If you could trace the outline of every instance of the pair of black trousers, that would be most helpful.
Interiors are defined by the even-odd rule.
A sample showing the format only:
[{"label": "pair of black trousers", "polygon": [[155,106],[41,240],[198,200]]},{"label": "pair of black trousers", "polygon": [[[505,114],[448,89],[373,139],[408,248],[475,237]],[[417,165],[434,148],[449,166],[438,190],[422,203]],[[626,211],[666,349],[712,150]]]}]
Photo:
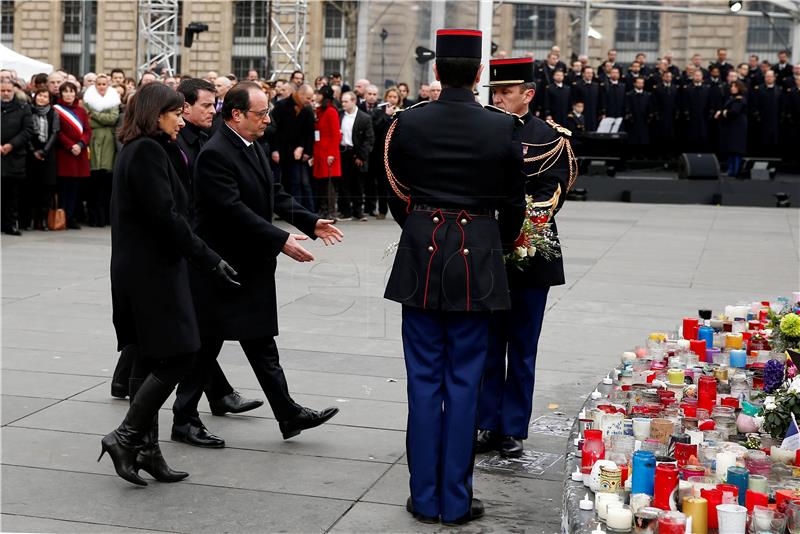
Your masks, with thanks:
[{"label": "pair of black trousers", "polygon": [[339,193],[338,197],[339,209],[343,217],[349,217],[353,216],[361,218],[364,214],[364,174],[355,162],[356,157],[355,152],[351,147],[342,147],[341,154],[341,161],[342,179],[340,183]]},{"label": "pair of black trousers", "polygon": [[[208,399],[218,399],[231,393],[234,391],[221,368],[215,360],[208,369],[205,383],[201,385]],[[136,345],[129,345],[124,348],[119,357],[118,362],[113,375],[113,382],[120,384],[127,384],[130,378],[145,378],[140,374],[134,374],[133,368],[137,359],[137,355],[138,351]]]},{"label": "pair of black trousers", "polygon": [[2,199],[2,231],[9,231],[17,228],[19,212],[19,202],[20,190],[24,182],[22,179],[10,178],[4,178],[2,181],[2,189],[0,192]]},{"label": "pair of black trousers", "polygon": [[[276,419],[280,421],[287,421],[297,415],[301,408],[290,396],[285,375],[279,361],[279,353],[273,337],[269,336],[250,340],[238,340],[272,409]],[[190,422],[199,423],[198,404],[203,391],[202,386],[209,371],[215,365],[224,341],[219,338],[204,338],[194,367],[190,373],[182,379],[178,386],[173,412],[175,425],[182,425]]]}]

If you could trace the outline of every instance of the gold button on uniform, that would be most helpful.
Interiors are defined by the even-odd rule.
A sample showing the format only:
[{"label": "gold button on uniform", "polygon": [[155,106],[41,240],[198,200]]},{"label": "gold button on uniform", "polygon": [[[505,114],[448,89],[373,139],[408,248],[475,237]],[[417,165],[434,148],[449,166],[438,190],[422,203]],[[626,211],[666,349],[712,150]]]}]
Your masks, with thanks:
[{"label": "gold button on uniform", "polygon": [[434,223],[439,223],[440,221],[439,217],[434,217],[433,220]]},{"label": "gold button on uniform", "polygon": [[466,218],[462,218],[460,222],[462,225],[462,226],[467,224],[468,220]]},{"label": "gold button on uniform", "polygon": [[429,246],[428,249],[429,252],[433,252],[434,251],[434,247],[433,246]]},{"label": "gold button on uniform", "polygon": [[463,249],[463,255],[465,256],[469,255],[469,249],[465,249],[467,248]]}]

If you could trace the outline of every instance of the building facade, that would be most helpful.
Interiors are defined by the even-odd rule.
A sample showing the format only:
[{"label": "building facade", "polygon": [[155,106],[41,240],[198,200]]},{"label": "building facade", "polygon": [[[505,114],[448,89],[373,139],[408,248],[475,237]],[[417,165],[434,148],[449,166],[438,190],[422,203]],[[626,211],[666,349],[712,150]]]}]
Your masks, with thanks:
[{"label": "building facade", "polygon": [[[380,86],[405,81],[413,86],[430,78],[430,66],[417,64],[414,50],[419,46],[433,48],[433,26],[478,27],[478,2],[474,0],[363,0],[359,2],[311,0],[299,3],[291,0],[179,0],[174,71],[197,76],[210,70],[242,76],[252,67],[267,76],[267,40],[273,41],[273,55],[297,56],[309,77],[341,71],[350,83],[360,73]],[[133,74],[137,67],[137,50],[144,46],[138,26],[139,1],[133,0],[2,0],[1,41],[16,51],[74,73],[81,71],[81,53],[89,42],[88,71],[106,71],[118,67]],[[597,65],[611,47],[618,49],[620,62],[630,61],[636,52],[645,52],[650,63],[669,50],[676,64],[683,67],[696,52],[707,62],[714,58],[718,47],[728,48],[730,62],[745,61],[751,52],[773,62],[778,51],[789,47],[792,40],[789,20],[725,16],[691,15],[682,13],[604,9],[591,12],[590,64]],[[495,2],[492,40],[497,50],[510,56],[529,55],[542,59],[553,44],[560,46],[564,62],[580,48],[581,10],[530,3]],[[190,49],[183,46],[183,27],[190,22],[207,23],[209,30],[198,35]],[[775,11],[775,7],[765,2],[748,1],[745,9]],[[727,11],[726,0],[707,0],[702,7]],[[347,62],[348,43],[355,43],[356,61]],[[669,6],[690,6],[690,0],[669,1]]]}]

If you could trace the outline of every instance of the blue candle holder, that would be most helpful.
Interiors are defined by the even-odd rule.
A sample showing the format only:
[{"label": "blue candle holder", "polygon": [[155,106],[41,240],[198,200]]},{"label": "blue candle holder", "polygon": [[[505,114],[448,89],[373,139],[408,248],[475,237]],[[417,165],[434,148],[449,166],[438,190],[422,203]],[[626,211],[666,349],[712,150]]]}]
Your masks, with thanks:
[{"label": "blue candle holder", "polygon": [[632,494],[645,493],[652,497],[654,494],[654,486],[656,461],[655,454],[651,451],[638,450],[633,454],[632,461]]},{"label": "blue candle holder", "polygon": [[747,352],[742,349],[734,349],[730,351],[730,368],[745,368],[747,359]]},{"label": "blue candle holder", "polygon": [[738,501],[741,506],[745,505],[746,494],[749,482],[749,473],[746,468],[737,466],[730,466],[727,471],[727,483],[738,487]]},{"label": "blue candle holder", "polygon": [[698,329],[698,338],[706,341],[707,348],[713,348],[713,341],[714,331],[712,327],[708,326],[703,326]]}]

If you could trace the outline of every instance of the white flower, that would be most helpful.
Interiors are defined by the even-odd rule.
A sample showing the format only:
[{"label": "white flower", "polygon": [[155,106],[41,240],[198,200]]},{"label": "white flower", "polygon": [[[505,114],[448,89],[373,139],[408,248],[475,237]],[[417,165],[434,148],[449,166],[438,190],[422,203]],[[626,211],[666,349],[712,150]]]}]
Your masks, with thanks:
[{"label": "white flower", "polygon": [[776,409],[775,398],[775,397],[771,395],[766,397],[764,403],[764,407],[765,411],[770,411]]},{"label": "white flower", "polygon": [[527,250],[527,254],[529,257],[533,257],[534,256],[536,252],[536,248],[534,247],[529,247]]},{"label": "white flower", "polygon": [[759,431],[763,431],[764,416],[758,416],[758,415],[753,417],[755,426]]},{"label": "white flower", "polygon": [[793,393],[798,394],[800,394],[800,375],[793,378],[790,383],[789,386],[788,390]]},{"label": "white flower", "polygon": [[520,247],[522,246],[516,248],[515,252],[517,256],[521,258],[525,258],[528,254],[528,250],[524,247]]}]

